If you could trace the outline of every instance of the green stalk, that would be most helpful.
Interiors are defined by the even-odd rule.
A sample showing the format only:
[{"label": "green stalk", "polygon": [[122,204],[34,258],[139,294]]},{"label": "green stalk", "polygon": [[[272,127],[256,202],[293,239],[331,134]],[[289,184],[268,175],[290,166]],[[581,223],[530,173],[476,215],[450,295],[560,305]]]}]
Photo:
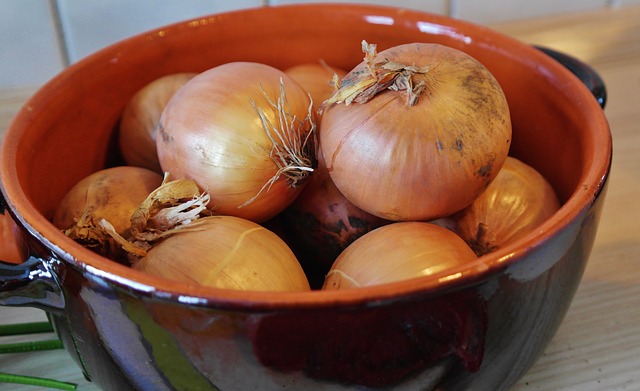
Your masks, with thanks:
[{"label": "green stalk", "polygon": [[14,324],[0,325],[0,336],[8,336],[26,334],[44,333],[49,332],[53,332],[53,328],[51,324],[47,321],[37,322],[28,323]]},{"label": "green stalk", "polygon": [[[77,384],[59,381],[53,379],[3,373],[0,372],[0,383],[7,383],[20,384],[63,390],[77,390]],[[63,347],[62,343],[59,339],[51,340],[32,341],[4,344],[0,344],[0,354],[9,353],[19,353],[46,350],[59,349]],[[0,336],[9,336],[31,334],[54,332],[53,328],[50,322],[36,322],[16,324],[0,325]]]},{"label": "green stalk", "polygon": [[51,379],[34,377],[30,376],[16,375],[4,373],[0,373],[0,383],[8,383],[29,385],[49,388],[54,389],[65,390],[72,391],[77,389],[77,385],[72,383],[63,382]]},{"label": "green stalk", "polygon": [[51,340],[33,341],[3,344],[0,344],[0,354],[9,353],[18,353],[38,351],[46,350],[50,350],[63,348],[62,342],[56,339],[55,340]]}]

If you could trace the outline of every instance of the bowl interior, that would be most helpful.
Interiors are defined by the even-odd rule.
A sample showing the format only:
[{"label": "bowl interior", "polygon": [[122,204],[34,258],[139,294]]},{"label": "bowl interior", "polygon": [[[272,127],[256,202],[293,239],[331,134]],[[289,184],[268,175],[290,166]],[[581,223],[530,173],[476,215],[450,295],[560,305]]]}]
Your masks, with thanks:
[{"label": "bowl interior", "polygon": [[[7,133],[2,152],[2,179],[7,201],[24,223],[72,256],[103,269],[123,271],[73,244],[48,222],[62,197],[73,184],[94,171],[120,162],[115,143],[119,116],[128,100],[138,89],[155,78],[174,72],[198,72],[229,61],[256,61],[283,68],[301,63],[322,61],[349,70],[363,59],[360,47],[362,39],[378,45],[379,50],[398,44],[417,41],[441,43],[463,50],[481,61],[496,77],[506,93],[510,106],[514,131],[511,154],[534,166],[552,183],[565,206],[546,226],[548,233],[526,239],[529,244],[543,242],[545,237],[585,208],[592,199],[608,169],[610,144],[606,121],[595,100],[581,83],[560,65],[531,47],[484,28],[440,16],[386,7],[327,5],[270,7],[215,15],[172,25],[134,37],[107,48],[71,66],[43,87],[18,114]],[[516,247],[512,247],[481,261],[488,265]],[[579,192],[586,187],[591,193]]]}]

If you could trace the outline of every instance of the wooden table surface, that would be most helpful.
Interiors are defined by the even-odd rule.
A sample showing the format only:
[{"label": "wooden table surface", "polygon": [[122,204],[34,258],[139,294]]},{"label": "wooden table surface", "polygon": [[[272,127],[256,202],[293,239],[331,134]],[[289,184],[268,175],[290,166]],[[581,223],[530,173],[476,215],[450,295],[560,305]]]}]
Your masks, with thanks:
[{"label": "wooden table surface", "polygon": [[[608,88],[608,102],[605,112],[612,128],[614,147],[613,165],[607,198],[594,248],[582,282],[570,309],[559,331],[540,359],[515,388],[519,391],[536,390],[572,390],[589,391],[612,390],[640,390],[640,6],[627,6],[608,10],[522,21],[491,26],[495,29],[532,44],[544,45],[573,55],[592,65],[602,76]],[[80,391],[97,390],[95,386],[85,381],[79,369],[62,349],[42,352],[0,355],[0,372],[48,377],[79,384]],[[4,131],[12,117],[33,90],[0,91],[0,131]],[[0,307],[0,324],[44,320],[44,314],[37,309]],[[33,390],[38,388],[0,384],[0,390]],[[25,337],[3,338],[1,342],[12,342]],[[53,335],[41,335],[37,338],[51,338]]]}]

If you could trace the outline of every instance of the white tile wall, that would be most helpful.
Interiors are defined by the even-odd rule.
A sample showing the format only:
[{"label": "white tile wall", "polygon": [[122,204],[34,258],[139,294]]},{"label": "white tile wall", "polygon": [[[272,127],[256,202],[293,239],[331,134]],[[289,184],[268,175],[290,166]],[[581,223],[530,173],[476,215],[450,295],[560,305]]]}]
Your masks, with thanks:
[{"label": "white tile wall", "polygon": [[610,0],[610,5],[616,7],[616,6],[635,5],[640,4],[640,0]]},{"label": "white tile wall", "polygon": [[[315,0],[236,0],[232,1],[206,0],[0,0],[0,89],[30,87],[36,87],[44,83],[67,65],[107,45],[126,37],[163,25],[207,14],[251,7],[319,1]],[[573,1],[539,0],[349,0],[351,2],[398,6],[444,14],[482,24],[561,13],[632,4],[640,4],[640,0],[587,0]],[[338,0],[319,0],[326,2],[338,2]]]},{"label": "white tile wall", "polygon": [[500,22],[523,18],[545,16],[557,13],[564,13],[595,9],[608,6],[610,0],[589,0],[569,1],[547,0],[529,0],[525,1],[503,0],[457,0],[455,11],[458,18],[474,21],[491,22]]},{"label": "white tile wall", "polygon": [[98,1],[74,0],[57,0],[60,18],[71,62],[76,61],[102,47],[122,39],[160,26],[209,14],[244,8],[263,6],[263,0],[243,0],[225,1],[203,0],[173,0],[169,1],[147,0],[102,0]]},{"label": "white tile wall", "polygon": [[39,85],[46,81],[61,70],[64,66],[62,52],[58,42],[52,11],[48,0],[0,0],[0,88]]},{"label": "white tile wall", "polygon": [[[389,0],[351,0],[347,3],[362,4],[389,5],[424,11],[441,14],[449,15],[449,6],[450,0],[399,0],[395,1]],[[275,5],[279,5],[303,3],[340,3],[346,1],[334,0],[270,0],[270,4]]]}]

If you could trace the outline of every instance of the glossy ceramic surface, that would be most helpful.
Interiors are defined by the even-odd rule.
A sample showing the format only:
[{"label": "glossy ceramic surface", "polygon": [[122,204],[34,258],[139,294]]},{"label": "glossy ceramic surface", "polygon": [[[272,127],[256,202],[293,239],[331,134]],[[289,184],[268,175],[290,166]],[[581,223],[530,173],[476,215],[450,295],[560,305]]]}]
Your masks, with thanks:
[{"label": "glossy ceramic surface", "polygon": [[[30,258],[20,265],[0,265],[0,305],[34,305],[47,309],[66,347],[89,378],[106,390],[313,390],[377,389],[506,390],[531,366],[556,331],[580,281],[595,236],[610,167],[611,141],[606,118],[592,94],[570,71],[540,51],[479,26],[414,11],[368,6],[333,5],[271,7],[209,16],[163,28],[123,41],[71,66],[36,93],[15,118],[4,140],[0,170],[4,200],[29,243]],[[130,96],[153,79],[174,72],[198,72],[231,60],[256,61],[282,68],[320,60],[348,70],[361,60],[360,42],[364,39],[382,48],[413,41],[439,42],[468,52],[487,66],[506,90],[514,126],[512,154],[535,167],[551,181],[565,205],[536,232],[471,264],[438,275],[369,288],[335,292],[267,293],[228,291],[191,287],[150,277],[100,257],[69,240],[49,222],[60,199],[75,182],[98,169],[121,163],[114,144],[119,116]]]}]

